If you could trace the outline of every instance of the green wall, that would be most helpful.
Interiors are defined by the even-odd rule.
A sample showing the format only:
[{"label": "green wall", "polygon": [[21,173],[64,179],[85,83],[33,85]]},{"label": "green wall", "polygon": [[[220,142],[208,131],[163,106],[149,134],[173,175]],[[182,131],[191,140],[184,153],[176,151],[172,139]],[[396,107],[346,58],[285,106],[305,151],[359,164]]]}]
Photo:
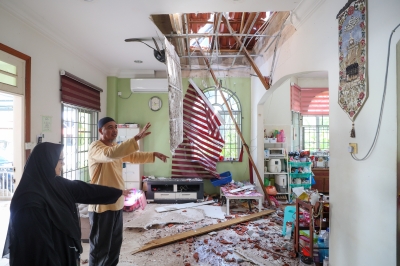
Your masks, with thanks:
[{"label": "green wall", "polygon": [[[108,77],[107,110],[107,115],[113,117],[119,123],[137,123],[142,127],[149,121],[152,125],[149,130],[153,133],[144,139],[144,146],[143,151],[158,151],[170,157],[167,163],[163,163],[157,159],[154,164],[144,164],[144,175],[148,176],[151,175],[159,177],[169,177],[171,174],[171,155],[169,147],[169,124],[168,93],[130,93],[130,79],[122,79],[114,77]],[[251,83],[250,78],[222,78],[222,86],[227,88],[234,92],[240,100],[242,108],[242,134],[247,144],[250,145],[251,113],[250,103],[251,87]],[[234,180],[239,181],[249,180],[249,169],[248,156],[244,150],[243,162],[221,162],[217,163],[217,171],[221,173],[226,171],[230,171]],[[150,110],[148,106],[148,101],[153,96],[157,96],[161,98],[163,103],[161,110],[155,112]],[[205,180],[205,192],[210,193],[219,193],[219,189],[214,187],[208,180]],[[194,82],[203,90],[203,83],[201,78],[193,78]],[[185,93],[189,83],[189,79],[182,79],[182,85]],[[213,84],[212,79],[204,79],[205,83],[210,85]],[[116,96],[118,92],[122,93],[121,97]]]}]

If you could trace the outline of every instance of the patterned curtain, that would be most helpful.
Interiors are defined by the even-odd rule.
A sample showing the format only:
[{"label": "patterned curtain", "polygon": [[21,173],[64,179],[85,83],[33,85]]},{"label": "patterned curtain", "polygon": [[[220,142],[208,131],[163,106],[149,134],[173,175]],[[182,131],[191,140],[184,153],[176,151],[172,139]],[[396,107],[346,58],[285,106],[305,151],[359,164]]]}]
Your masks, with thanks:
[{"label": "patterned curtain", "polygon": [[221,123],[210,106],[206,104],[202,98],[191,85],[185,95],[183,102],[183,133],[184,137],[183,141],[176,149],[172,159],[172,177],[186,177],[209,178],[220,177],[216,170],[216,165],[224,145],[224,141],[219,130]]}]

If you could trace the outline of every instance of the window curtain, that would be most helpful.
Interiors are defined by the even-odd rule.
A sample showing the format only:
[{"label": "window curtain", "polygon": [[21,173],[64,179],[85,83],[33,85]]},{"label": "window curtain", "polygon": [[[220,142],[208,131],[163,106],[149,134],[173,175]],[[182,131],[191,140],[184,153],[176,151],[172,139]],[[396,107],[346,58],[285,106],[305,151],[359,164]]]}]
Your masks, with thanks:
[{"label": "window curtain", "polygon": [[224,141],[219,130],[221,123],[201,97],[191,85],[185,95],[183,101],[183,142],[176,148],[175,153],[172,158],[172,167],[171,176],[175,178],[180,177],[214,178],[220,176],[215,168],[224,145]]},{"label": "window curtain", "polygon": [[329,115],[329,88],[302,88],[295,84],[291,85],[291,111],[299,112],[303,115]]},{"label": "window curtain", "polygon": [[301,92],[300,87],[295,84],[293,85],[291,85],[291,110],[296,112],[300,112],[301,108]]},{"label": "window curtain", "polygon": [[79,78],[65,71],[60,71],[61,79],[61,102],[79,107],[87,108],[88,109],[97,111],[101,111],[100,94],[103,90],[102,89]]},{"label": "window curtain", "polygon": [[329,92],[328,88],[301,88],[301,108],[300,113],[303,115],[329,115]]}]

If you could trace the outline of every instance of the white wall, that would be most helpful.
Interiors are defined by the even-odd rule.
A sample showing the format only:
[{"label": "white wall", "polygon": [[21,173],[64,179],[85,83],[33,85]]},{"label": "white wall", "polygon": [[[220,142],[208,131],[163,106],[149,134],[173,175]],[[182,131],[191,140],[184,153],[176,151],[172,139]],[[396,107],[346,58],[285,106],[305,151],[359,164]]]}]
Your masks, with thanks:
[{"label": "white wall", "polygon": [[[351,122],[337,104],[338,84],[338,22],[335,17],[347,1],[320,1],[321,5],[283,46],[278,53],[278,60],[273,79],[274,83],[271,89],[275,89],[292,74],[307,71],[329,71],[330,105],[330,200],[331,212],[330,265],[336,266],[373,265],[396,265],[396,185],[397,180],[396,169],[397,140],[396,101],[396,78],[395,45],[400,39],[400,29],[393,35],[387,87],[387,92],[379,140],[371,156],[365,161],[354,161],[347,151],[348,142],[357,142],[359,149],[358,158],[364,157],[371,146],[376,130],[384,85],[388,40],[391,32],[400,22],[398,14],[400,7],[400,0],[388,0],[383,3],[379,0],[368,0],[368,66],[369,98],[355,121],[356,139],[350,138]],[[256,79],[253,85],[252,100],[253,112],[258,119],[251,130],[258,133],[251,136],[259,135],[262,130],[260,120],[262,109],[258,105],[266,103],[265,90]],[[271,59],[260,66],[262,73],[270,73]],[[257,149],[256,155],[263,154]],[[256,142],[261,143],[259,137]]]},{"label": "white wall", "polygon": [[267,98],[264,104],[264,125],[291,125],[290,96],[290,80],[288,79],[280,86],[276,90],[272,91],[271,95]]},{"label": "white wall", "polygon": [[294,78],[290,80],[300,86],[298,87],[305,88],[325,88],[329,87],[329,83],[327,78]]},{"label": "white wall", "polygon": [[42,116],[52,116],[52,125],[51,132],[45,132],[45,141],[59,143],[61,140],[61,118],[60,87],[60,78],[59,71],[63,69],[103,89],[103,93],[101,93],[101,106],[102,112],[98,115],[105,116],[106,108],[107,82],[106,75],[72,53],[61,45],[52,41],[26,23],[18,19],[0,7],[0,42],[10,47],[31,57],[31,136],[32,142],[42,129]]}]

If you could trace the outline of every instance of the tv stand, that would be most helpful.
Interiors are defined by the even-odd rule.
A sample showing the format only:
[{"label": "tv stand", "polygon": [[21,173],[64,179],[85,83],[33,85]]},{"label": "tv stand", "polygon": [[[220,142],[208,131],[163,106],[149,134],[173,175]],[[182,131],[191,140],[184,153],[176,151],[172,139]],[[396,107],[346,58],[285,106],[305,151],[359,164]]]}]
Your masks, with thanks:
[{"label": "tv stand", "polygon": [[197,178],[165,178],[163,179],[147,179],[147,190],[146,197],[148,202],[165,203],[180,203],[195,202],[202,201],[204,196],[204,186],[203,179]]}]

